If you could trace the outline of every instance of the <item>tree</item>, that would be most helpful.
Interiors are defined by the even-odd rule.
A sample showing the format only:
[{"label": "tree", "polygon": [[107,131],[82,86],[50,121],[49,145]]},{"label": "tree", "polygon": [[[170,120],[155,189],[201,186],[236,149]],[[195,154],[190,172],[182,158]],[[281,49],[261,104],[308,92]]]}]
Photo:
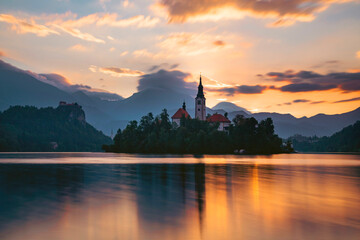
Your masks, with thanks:
[{"label": "tree", "polygon": [[151,113],[141,118],[139,126],[136,121],[131,121],[123,131],[119,131],[114,139],[114,146],[105,147],[106,151],[111,151],[145,153],[182,153],[203,154],[207,153],[218,154],[234,153],[234,150],[244,149],[249,153],[270,153],[281,152],[282,141],[274,133],[274,127],[271,119],[267,119],[259,123],[253,118],[246,118],[240,115],[234,118],[234,125],[230,127],[229,133],[218,131],[218,123],[211,123],[183,116],[180,120],[180,126],[173,126],[169,120],[169,116],[165,108],[160,115],[154,118]]}]

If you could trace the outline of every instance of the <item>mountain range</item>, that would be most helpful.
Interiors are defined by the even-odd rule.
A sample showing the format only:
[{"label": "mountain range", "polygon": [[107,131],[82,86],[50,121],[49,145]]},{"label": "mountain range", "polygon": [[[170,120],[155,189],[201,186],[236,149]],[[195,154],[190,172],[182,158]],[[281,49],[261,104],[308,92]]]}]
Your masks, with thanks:
[{"label": "mountain range", "polygon": [[[190,115],[194,112],[194,98],[187,94],[171,89],[151,87],[135,93],[131,96],[125,99],[116,94],[98,90],[94,90],[87,86],[75,85],[71,85],[65,82],[60,75],[54,74],[38,74],[20,69],[0,60],[0,111],[4,111],[11,106],[18,105],[29,105],[39,107],[44,107],[48,106],[57,107],[60,101],[72,102],[76,102],[82,106],[86,114],[88,122],[98,129],[109,135],[116,132],[118,128],[124,128],[130,120],[138,120],[144,115],[151,112],[156,115],[160,113],[162,109],[167,108],[170,116],[182,105],[183,100],[187,104]],[[260,121],[269,117],[273,119],[276,133],[282,138],[286,138],[295,134],[300,134],[304,136],[329,136],[347,126],[354,123],[360,119],[360,108],[354,110],[346,113],[332,115],[320,114],[310,117],[297,118],[289,114],[271,113],[265,112],[255,113],[251,113],[244,108],[228,102],[221,102],[211,109],[207,107],[207,113],[212,114],[217,112],[223,114],[228,113],[228,118],[233,119],[238,113],[247,117],[253,117]]]}]

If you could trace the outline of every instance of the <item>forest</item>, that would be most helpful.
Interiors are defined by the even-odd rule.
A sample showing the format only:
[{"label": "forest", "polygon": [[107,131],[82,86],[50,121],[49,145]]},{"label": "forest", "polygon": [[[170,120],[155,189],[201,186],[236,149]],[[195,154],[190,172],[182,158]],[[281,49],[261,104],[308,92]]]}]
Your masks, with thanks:
[{"label": "forest", "polygon": [[104,145],[103,149],[108,152],[135,153],[163,153],[186,154],[231,154],[235,153],[258,154],[270,154],[277,153],[292,152],[291,143],[283,143],[282,139],[275,134],[273,122],[271,118],[259,122],[254,118],[246,118],[241,115],[237,115],[233,120],[233,124],[230,126],[229,130],[225,132],[216,130],[219,125],[203,121],[183,117],[180,122],[180,127],[170,121],[168,113],[165,108],[160,115],[155,117],[150,113],[142,117],[139,123],[131,120],[124,130],[118,130],[111,145]]},{"label": "forest", "polygon": [[356,123],[345,128],[329,137],[325,136],[320,138],[316,136],[310,137],[306,137],[299,135],[292,136],[288,140],[292,142],[294,147],[296,151],[307,152],[360,152],[360,121],[357,121]]},{"label": "forest", "polygon": [[111,138],[106,136],[101,132],[97,130],[85,121],[85,114],[80,105],[76,105],[61,106],[54,108],[50,107],[37,109],[39,108],[28,106],[14,106],[0,113],[0,152],[9,151],[29,152],[74,151],[80,152],[87,151],[101,151],[102,144],[108,144],[112,143]]}]

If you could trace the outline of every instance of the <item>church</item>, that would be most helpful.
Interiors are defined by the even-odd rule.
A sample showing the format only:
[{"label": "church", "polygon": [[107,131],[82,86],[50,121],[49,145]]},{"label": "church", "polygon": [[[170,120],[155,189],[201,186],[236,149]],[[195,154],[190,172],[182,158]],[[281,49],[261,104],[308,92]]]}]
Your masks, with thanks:
[{"label": "church", "polygon": [[[207,117],[206,112],[206,99],[203,90],[202,80],[200,74],[200,79],[198,87],[198,91],[197,95],[195,99],[195,119],[198,119],[202,121],[207,121],[211,123],[219,123],[218,131],[227,131],[231,123],[231,121],[223,115],[216,113],[211,116]],[[172,121],[178,125],[179,127],[180,125],[180,120],[183,116],[186,118],[191,118],[190,114],[187,112],[185,103],[184,101],[182,108],[179,108],[177,112],[172,116]]]}]

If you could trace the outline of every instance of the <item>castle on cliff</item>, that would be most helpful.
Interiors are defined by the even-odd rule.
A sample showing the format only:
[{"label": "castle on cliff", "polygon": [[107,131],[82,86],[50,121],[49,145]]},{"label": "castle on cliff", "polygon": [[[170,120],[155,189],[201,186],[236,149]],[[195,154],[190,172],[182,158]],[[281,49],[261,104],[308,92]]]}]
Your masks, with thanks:
[{"label": "castle on cliff", "polygon": [[[203,121],[207,121],[211,123],[219,123],[218,131],[227,131],[231,123],[231,121],[223,115],[216,113],[210,116],[206,116],[206,99],[204,94],[201,75],[200,74],[200,79],[198,87],[198,92],[195,98],[195,118],[200,120]],[[184,101],[182,108],[179,108],[177,112],[172,116],[172,121],[178,125],[179,127],[180,125],[180,120],[183,116],[186,118],[191,118],[190,114],[187,112],[185,103]]]}]

